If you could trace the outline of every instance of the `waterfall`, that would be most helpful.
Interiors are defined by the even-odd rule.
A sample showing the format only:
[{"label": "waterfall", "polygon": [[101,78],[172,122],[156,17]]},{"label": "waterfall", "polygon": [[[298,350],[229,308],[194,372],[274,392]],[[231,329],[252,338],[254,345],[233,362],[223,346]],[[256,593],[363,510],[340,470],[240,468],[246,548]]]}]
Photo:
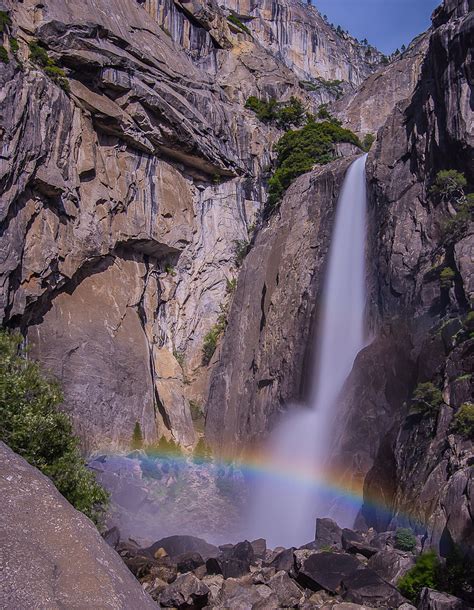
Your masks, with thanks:
[{"label": "waterfall", "polygon": [[366,200],[365,155],[354,162],[347,171],[337,207],[322,297],[322,303],[316,340],[315,360],[312,371],[312,386],[308,407],[304,409],[291,409],[272,434],[265,452],[264,462],[269,465],[264,476],[256,481],[255,502],[251,516],[251,530],[256,536],[265,537],[270,545],[298,546],[314,540],[315,517],[320,516],[336,516],[342,525],[350,526],[355,516],[354,505],[351,510],[338,505],[337,516],[330,511],[337,503],[340,493],[332,491],[327,458],[332,446],[333,433],[338,413],[338,397],[352,368],[355,357],[365,344],[364,322],[366,297],[365,276]]}]

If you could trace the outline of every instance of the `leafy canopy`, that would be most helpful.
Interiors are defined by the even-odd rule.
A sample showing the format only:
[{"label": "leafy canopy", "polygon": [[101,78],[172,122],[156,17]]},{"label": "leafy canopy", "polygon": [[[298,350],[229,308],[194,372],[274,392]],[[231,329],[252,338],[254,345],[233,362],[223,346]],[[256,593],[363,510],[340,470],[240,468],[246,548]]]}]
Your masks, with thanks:
[{"label": "leafy canopy", "polygon": [[24,351],[21,347],[22,337],[0,330],[0,439],[14,451],[40,470],[53,481],[60,493],[77,509],[85,514],[98,524],[107,505],[108,496],[104,489],[97,483],[92,472],[88,470],[80,454],[77,438],[73,434],[71,422],[68,416],[56,409],[63,399],[59,385],[42,374],[37,363],[27,360]]}]

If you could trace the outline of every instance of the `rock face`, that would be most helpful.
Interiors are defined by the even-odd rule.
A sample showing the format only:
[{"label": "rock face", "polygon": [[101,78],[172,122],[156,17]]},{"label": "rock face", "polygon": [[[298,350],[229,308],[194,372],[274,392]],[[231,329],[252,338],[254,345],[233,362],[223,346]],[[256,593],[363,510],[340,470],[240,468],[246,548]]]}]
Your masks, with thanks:
[{"label": "rock face", "polygon": [[265,435],[286,402],[301,396],[307,341],[320,289],[334,214],[334,208],[345,172],[351,161],[343,159],[309,173],[297,180],[289,189],[278,212],[258,236],[243,265],[229,317],[229,322],[218,364],[212,378],[206,418],[206,435],[217,449],[229,451],[244,442],[248,443]]},{"label": "rock face", "polygon": [[42,608],[52,609],[85,607],[123,610],[131,608],[153,609],[158,607],[143,590],[119,557],[100,536],[94,525],[83,515],[75,510],[59,493],[47,478],[0,442],[0,492],[2,499],[0,526],[2,541],[0,596],[0,606],[6,610]]}]

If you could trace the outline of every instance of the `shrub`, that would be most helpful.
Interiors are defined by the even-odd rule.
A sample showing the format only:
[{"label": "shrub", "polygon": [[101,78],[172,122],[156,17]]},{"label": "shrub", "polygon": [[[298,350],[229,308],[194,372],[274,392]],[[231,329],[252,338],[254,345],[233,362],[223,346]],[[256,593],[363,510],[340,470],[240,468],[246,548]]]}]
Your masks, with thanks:
[{"label": "shrub", "polygon": [[416,604],[418,603],[421,591],[424,587],[436,588],[439,563],[436,553],[432,550],[419,556],[414,567],[401,578],[398,583],[398,587],[401,593],[409,600]]},{"label": "shrub", "polygon": [[181,457],[183,453],[181,448],[173,439],[167,440],[163,435],[158,442],[152,445],[148,445],[145,449],[145,453],[150,456],[155,457],[174,458]]},{"label": "shrub", "polygon": [[224,332],[227,324],[227,309],[221,304],[221,312],[216,322],[205,336],[203,346],[203,353],[202,360],[203,364],[207,366],[210,362],[216,350],[218,341]]},{"label": "shrub", "polygon": [[65,413],[58,411],[57,407],[62,401],[62,394],[59,385],[42,374],[37,363],[27,360],[24,352],[21,348],[22,337],[0,330],[0,439],[21,456],[51,479],[58,489],[74,507],[90,517],[96,524],[100,522],[108,502],[108,496],[104,489],[97,483],[92,472],[88,470],[79,452],[78,441],[73,433],[70,419]]},{"label": "shrub", "polygon": [[459,241],[467,231],[470,221],[474,220],[474,192],[457,201],[457,211],[454,217],[445,222],[444,227],[445,236],[451,241]]},{"label": "shrub", "polygon": [[298,127],[302,125],[305,119],[305,110],[301,101],[293,95],[288,102],[279,102],[273,98],[268,101],[262,100],[254,96],[250,96],[246,102],[245,107],[253,111],[262,122],[272,122],[282,129],[287,130],[292,126]]},{"label": "shrub", "polygon": [[362,142],[362,148],[367,152],[369,152],[376,138],[374,134],[366,134]]},{"label": "shrub", "polygon": [[413,551],[416,545],[416,538],[411,530],[406,528],[400,528],[396,530],[395,541],[395,548],[400,550],[409,552]]},{"label": "shrub", "polygon": [[7,11],[0,10],[0,34],[4,32],[6,28],[11,26],[11,19]]},{"label": "shrub", "polygon": [[241,30],[249,35],[251,35],[251,33],[248,27],[244,24],[242,22],[236,15],[232,14],[229,14],[227,18],[230,23],[231,23]]},{"label": "shrub", "polygon": [[470,602],[474,602],[473,593],[473,588],[474,560],[467,555],[463,554],[458,546],[454,546],[448,555],[444,564],[439,564],[437,575],[437,589],[448,593]]},{"label": "shrub", "polygon": [[470,402],[462,404],[462,405],[455,414],[452,426],[453,431],[463,437],[474,440],[474,404]]},{"label": "shrub", "polygon": [[333,144],[339,142],[348,142],[360,147],[360,141],[354,133],[342,127],[334,121],[326,121],[318,123],[311,119],[302,129],[294,131],[288,131],[279,141],[276,146],[277,158],[275,171],[269,182],[269,192],[268,207],[274,207],[279,202],[286,190],[297,177],[311,170],[315,164],[326,164],[334,159]]},{"label": "shrub", "polygon": [[185,356],[184,352],[176,350],[173,350],[173,355],[175,359],[178,363],[181,368],[185,367],[184,366],[185,360]]},{"label": "shrub", "polygon": [[418,384],[413,394],[412,401],[412,411],[423,413],[429,413],[438,409],[443,402],[442,392],[431,382]]},{"label": "shrub", "polygon": [[456,276],[455,271],[449,267],[445,267],[440,273],[440,285],[442,289],[450,289]]},{"label": "shrub", "polygon": [[55,61],[49,57],[46,49],[36,42],[33,41],[29,43],[30,57],[31,61],[41,67],[48,76],[65,91],[69,91],[70,89],[69,83],[67,79],[66,74],[63,69],[56,65]]},{"label": "shrub", "polygon": [[4,63],[8,63],[9,62],[9,58],[7,50],[3,45],[0,45],[0,61]]},{"label": "shrub", "polygon": [[235,292],[237,284],[237,278],[233,278],[231,279],[227,278],[226,283],[226,293],[228,294],[232,294]]},{"label": "shrub", "polygon": [[198,442],[193,452],[193,461],[198,464],[207,462],[212,459],[212,451],[205,441],[203,437],[201,437]]},{"label": "shrub", "polygon": [[236,266],[240,267],[250,250],[250,242],[247,240],[234,240],[235,248],[235,256]]},{"label": "shrub", "polygon": [[137,450],[142,449],[143,445],[143,437],[141,427],[138,421],[135,424],[132,436],[131,447],[133,450]]},{"label": "shrub", "polygon": [[431,193],[439,197],[444,200],[449,200],[460,196],[464,196],[464,188],[466,187],[467,183],[465,176],[461,173],[455,170],[441,170],[437,175],[431,189]]},{"label": "shrub", "polygon": [[10,47],[14,55],[18,55],[17,54],[19,50],[19,44],[17,39],[13,37],[10,37],[9,42],[10,40]]}]

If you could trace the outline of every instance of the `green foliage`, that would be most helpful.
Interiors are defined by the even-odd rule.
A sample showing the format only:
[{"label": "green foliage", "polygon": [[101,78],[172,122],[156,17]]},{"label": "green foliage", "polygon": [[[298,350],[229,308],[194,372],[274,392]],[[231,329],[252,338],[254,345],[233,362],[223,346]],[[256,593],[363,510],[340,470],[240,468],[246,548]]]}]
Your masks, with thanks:
[{"label": "green foliage", "polygon": [[412,552],[416,545],[416,538],[411,530],[406,528],[400,528],[396,530],[395,539],[395,548],[403,551]]},{"label": "green foliage", "polygon": [[302,129],[294,131],[288,131],[279,141],[276,146],[277,158],[275,171],[269,182],[269,192],[268,207],[274,207],[279,202],[286,190],[297,177],[311,170],[315,164],[326,164],[334,159],[334,143],[341,142],[348,142],[360,147],[360,142],[356,135],[349,130],[343,128],[335,122],[329,121],[318,123],[310,119]]},{"label": "green foliage", "polygon": [[474,560],[461,552],[459,547],[455,546],[448,555],[444,564],[439,564],[437,575],[437,589],[443,591],[471,602],[473,601],[474,585],[473,581],[474,567]]},{"label": "green foliage", "polygon": [[443,402],[442,392],[431,382],[418,384],[413,394],[412,401],[412,411],[419,413],[430,413],[439,409]]},{"label": "green foliage", "polygon": [[454,432],[468,439],[474,440],[474,404],[470,402],[466,402],[459,408],[454,417],[452,428]]},{"label": "green foliage", "polygon": [[166,264],[165,269],[165,273],[171,276],[171,277],[175,277],[176,276],[176,272],[172,264]]},{"label": "green foliage", "polygon": [[7,11],[0,10],[0,34],[4,32],[6,28],[11,26],[11,19]]},{"label": "green foliage", "polygon": [[7,50],[3,45],[0,45],[0,61],[4,63],[9,63],[9,58]]},{"label": "green foliage", "polygon": [[171,439],[167,440],[163,435],[158,442],[152,445],[148,445],[145,449],[145,453],[150,456],[154,456],[174,458],[180,458],[183,454],[181,447]]},{"label": "green foliage", "polygon": [[374,134],[373,134],[367,133],[369,134],[366,134],[362,142],[362,146],[364,150],[364,151],[369,152],[376,138]]},{"label": "green foliage", "polygon": [[135,424],[132,436],[131,445],[132,450],[137,450],[142,449],[143,445],[143,437],[141,427],[138,421]]},{"label": "green foliage", "polygon": [[173,356],[180,366],[182,369],[184,366],[185,358],[185,354],[182,352],[177,350],[173,350]]},{"label": "green foliage", "polygon": [[235,292],[237,284],[237,278],[233,278],[231,279],[227,278],[226,283],[226,293],[228,294],[232,294]]},{"label": "green foliage", "polygon": [[58,66],[53,59],[49,57],[46,49],[37,42],[33,41],[29,43],[30,58],[32,62],[41,67],[48,76],[65,91],[69,91],[70,87],[64,70]]},{"label": "green foliage", "polygon": [[437,175],[431,190],[432,194],[439,197],[444,200],[450,200],[454,198],[464,196],[464,188],[468,185],[465,176],[455,170],[441,170]]},{"label": "green foliage", "polygon": [[205,441],[203,437],[201,437],[198,442],[193,452],[193,461],[198,464],[210,461],[212,458],[212,451],[208,444]]},{"label": "green foliage", "polygon": [[246,102],[245,107],[253,111],[261,122],[273,122],[280,128],[286,130],[293,126],[297,127],[302,125],[305,119],[305,110],[301,101],[293,95],[288,102],[279,102],[273,98],[268,101],[262,100],[254,96],[250,96]]},{"label": "green foliage", "polygon": [[17,39],[13,37],[10,37],[9,41],[10,43],[10,47],[14,55],[18,55],[17,54],[19,50],[19,44]]},{"label": "green foliage", "polygon": [[234,240],[235,248],[235,258],[236,264],[239,268],[241,266],[245,258],[249,252],[251,247],[249,240]]},{"label": "green foliage", "polygon": [[58,489],[72,505],[92,519],[95,523],[99,523],[108,502],[108,494],[98,485],[92,472],[87,469],[79,451],[77,438],[73,434],[71,422],[68,416],[57,409],[63,398],[59,385],[42,374],[38,365],[26,359],[25,353],[21,348],[21,336],[0,331],[0,439],[21,456],[51,479]]},{"label": "green foliage", "polygon": [[232,14],[229,14],[227,18],[229,22],[244,32],[249,35],[251,35],[251,33],[249,29],[236,15]]},{"label": "green foliage", "polygon": [[332,116],[329,111],[328,108],[327,104],[322,104],[319,108],[318,110],[317,117],[318,118],[322,120],[328,120],[328,121],[332,119]]},{"label": "green foliage", "polygon": [[447,221],[444,225],[444,229],[445,235],[449,241],[458,241],[463,237],[467,230],[470,222],[474,220],[474,193],[471,193],[457,200],[457,211],[455,216]]},{"label": "green foliage", "polygon": [[207,366],[210,362],[216,350],[218,341],[224,332],[227,324],[227,308],[221,304],[221,312],[217,320],[216,324],[214,324],[204,338],[203,348],[202,363]]},{"label": "green foliage", "polygon": [[440,273],[440,285],[442,289],[450,289],[456,276],[455,271],[449,267],[444,267]]},{"label": "green foliage", "polygon": [[417,605],[421,591],[425,587],[436,588],[437,582],[437,576],[439,568],[439,561],[434,551],[429,551],[419,556],[414,567],[401,578],[398,583],[398,588],[405,597]]}]

